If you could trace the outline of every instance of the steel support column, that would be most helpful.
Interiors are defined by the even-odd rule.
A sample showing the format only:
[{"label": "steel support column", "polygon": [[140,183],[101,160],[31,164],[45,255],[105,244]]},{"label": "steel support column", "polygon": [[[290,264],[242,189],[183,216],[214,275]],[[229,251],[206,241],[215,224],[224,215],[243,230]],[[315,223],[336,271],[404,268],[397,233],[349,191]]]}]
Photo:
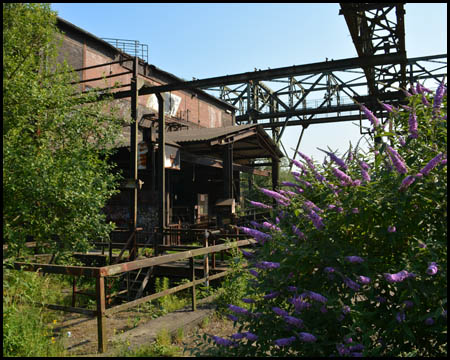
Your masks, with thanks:
[{"label": "steel support column", "polygon": [[[131,80],[131,114],[132,122],[130,125],[130,176],[134,181],[135,187],[131,190],[130,201],[130,232],[136,232],[137,222],[138,196],[138,143],[137,139],[138,131],[138,122],[137,120],[138,114],[138,59],[136,56],[133,62],[133,72]],[[130,260],[134,260],[137,255],[136,238],[135,237],[130,249]]]},{"label": "steel support column", "polygon": [[155,246],[155,255],[159,254],[158,245],[165,243],[164,242],[164,236],[163,234],[166,228],[166,201],[165,196],[166,192],[165,187],[165,165],[164,167],[165,159],[165,127],[164,104],[164,99],[161,93],[155,93],[158,101],[158,164],[157,168],[158,178],[158,189],[159,215],[158,213],[159,223],[160,235]]}]

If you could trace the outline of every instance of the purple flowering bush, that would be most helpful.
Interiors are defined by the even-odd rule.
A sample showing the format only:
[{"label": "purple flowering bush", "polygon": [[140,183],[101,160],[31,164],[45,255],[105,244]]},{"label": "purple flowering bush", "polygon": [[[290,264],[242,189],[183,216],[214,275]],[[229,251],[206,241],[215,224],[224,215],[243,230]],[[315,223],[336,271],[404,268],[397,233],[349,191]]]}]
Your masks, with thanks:
[{"label": "purple flowering bush", "polygon": [[[274,198],[279,200],[272,210],[272,219],[266,219],[273,227],[254,224],[263,235],[257,234],[258,243],[251,256],[246,256],[250,278],[245,296],[245,310],[229,305],[239,333],[250,332],[253,336],[231,338],[230,342],[216,341],[215,354],[226,356],[400,356],[411,354],[427,356],[446,355],[447,309],[447,179],[446,171],[447,147],[447,104],[446,87],[443,82],[434,94],[418,84],[416,94],[407,98],[408,106],[398,109],[392,106],[382,106],[390,111],[389,127],[383,125],[369,109],[363,109],[373,126],[374,144],[370,152],[365,153],[357,147],[341,158],[334,153],[325,164],[318,164],[300,152],[301,160],[293,162],[297,167],[292,181],[304,190],[288,197],[264,190],[267,203],[272,204]],[[252,233],[246,228],[243,232]]]}]

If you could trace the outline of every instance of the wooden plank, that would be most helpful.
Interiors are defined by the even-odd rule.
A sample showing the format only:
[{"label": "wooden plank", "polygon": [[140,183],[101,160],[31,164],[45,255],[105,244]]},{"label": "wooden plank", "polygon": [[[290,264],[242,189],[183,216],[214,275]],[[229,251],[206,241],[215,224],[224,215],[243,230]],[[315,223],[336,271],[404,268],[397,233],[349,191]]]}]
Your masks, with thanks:
[{"label": "wooden plank", "polygon": [[146,259],[137,260],[130,262],[107,266],[100,268],[100,276],[109,276],[128,271],[135,270],[140,268],[164,264],[169,262],[186,259],[194,256],[198,256],[229,249],[238,246],[238,247],[255,243],[257,242],[252,239],[246,239],[227,244],[222,244],[209,247],[186,251],[174,254],[164,255]]},{"label": "wooden plank", "polygon": [[195,278],[195,274],[194,259],[193,257],[189,259],[190,265],[191,274],[192,290],[191,296],[192,304],[192,311],[195,311],[196,309],[196,297]]}]

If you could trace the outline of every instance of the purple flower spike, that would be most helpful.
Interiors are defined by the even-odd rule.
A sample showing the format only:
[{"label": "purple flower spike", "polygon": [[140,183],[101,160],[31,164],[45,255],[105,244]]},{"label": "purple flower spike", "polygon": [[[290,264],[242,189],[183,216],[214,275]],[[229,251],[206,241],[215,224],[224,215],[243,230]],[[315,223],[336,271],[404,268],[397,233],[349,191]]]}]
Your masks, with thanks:
[{"label": "purple flower spike", "polygon": [[356,344],[354,345],[349,347],[349,351],[351,352],[362,351],[364,349],[364,345],[362,344]]},{"label": "purple flower spike", "polygon": [[232,311],[238,314],[244,314],[244,315],[249,313],[250,312],[246,309],[242,308],[241,307],[230,304],[228,308]]},{"label": "purple flower spike", "polygon": [[444,85],[444,80],[443,80],[436,91],[433,103],[433,112],[436,113],[438,112],[440,108],[442,103],[442,99],[444,95],[446,88]]},{"label": "purple flower spike", "polygon": [[227,315],[228,319],[229,319],[236,322],[238,321],[238,318],[236,316],[229,314]]},{"label": "purple flower spike", "polygon": [[418,136],[418,132],[417,128],[418,126],[416,114],[413,110],[410,114],[409,119],[409,127],[410,137],[413,138],[417,138]]},{"label": "purple flower spike", "polygon": [[253,257],[253,254],[242,249],[240,249],[242,253],[246,258],[250,258]]},{"label": "purple flower spike", "polygon": [[311,306],[312,305],[305,301],[304,300],[303,296],[298,296],[289,300],[290,303],[293,304],[297,312],[299,312],[305,309],[307,309],[311,307]]},{"label": "purple flower spike", "polygon": [[332,171],[335,176],[344,184],[342,185],[352,185],[353,181],[350,177],[343,172],[338,169],[334,168],[333,167]]},{"label": "purple flower spike", "polygon": [[438,268],[435,262],[431,262],[426,271],[427,274],[430,275],[434,275],[438,272]]},{"label": "purple flower spike", "polygon": [[258,189],[267,196],[268,196],[274,199],[278,202],[285,203],[290,203],[290,200],[284,196],[279,193],[278,192],[263,188]]},{"label": "purple flower spike", "polygon": [[279,268],[280,266],[280,264],[276,262],[271,262],[263,261],[257,264],[254,266],[260,269],[272,269]]},{"label": "purple flower spike", "polygon": [[401,146],[403,147],[407,144],[406,143],[403,137],[402,136],[398,136],[398,139]]},{"label": "purple flower spike", "polygon": [[292,231],[296,234],[299,239],[301,239],[305,238],[305,237],[304,233],[300,231],[297,227],[298,226],[292,225]]},{"label": "purple flower spike", "polygon": [[386,280],[390,283],[394,283],[401,282],[406,279],[410,277],[415,277],[415,275],[405,270],[403,270],[399,272],[394,274],[386,273],[383,274]]},{"label": "purple flower spike", "polygon": [[363,111],[365,115],[369,120],[373,126],[374,128],[378,126],[379,126],[380,122],[379,121],[371,111],[367,109],[364,105],[360,105],[361,110]]},{"label": "purple flower spike", "polygon": [[255,270],[251,269],[250,271],[249,269],[249,273],[256,277],[260,276],[259,275],[259,273]]},{"label": "purple flower spike", "polygon": [[320,294],[310,291],[306,291],[306,296],[309,298],[318,302],[325,303],[327,302],[327,298]]},{"label": "purple flower spike", "polygon": [[309,333],[305,332],[301,332],[298,334],[301,341],[308,342],[313,342],[317,341],[317,338],[313,335]]},{"label": "purple flower spike", "polygon": [[411,175],[409,175],[405,177],[405,178],[402,182],[401,186],[399,187],[399,191],[405,190],[406,189],[415,181],[415,177]]},{"label": "purple flower spike", "polygon": [[424,321],[427,326],[430,326],[434,324],[434,321],[432,317],[429,317]]},{"label": "purple flower spike", "polygon": [[391,159],[397,171],[401,174],[406,174],[407,172],[407,170],[406,165],[404,161],[401,157],[397,152],[397,151],[388,145],[387,148],[388,151]]},{"label": "purple flower spike", "polygon": [[289,314],[288,312],[284,310],[279,308],[280,307],[272,307],[272,311],[276,313],[277,315],[282,316],[288,316]]},{"label": "purple flower spike", "polygon": [[251,341],[256,341],[258,338],[258,336],[250,332],[246,332],[244,333],[247,339]]},{"label": "purple flower spike", "polygon": [[255,238],[259,243],[264,244],[264,242],[271,239],[272,238],[271,235],[264,233],[255,229],[251,229],[246,227],[239,227],[239,229],[243,231],[246,234],[251,236]]},{"label": "purple flower spike", "polygon": [[252,205],[256,207],[268,209],[271,209],[272,207],[272,206],[264,204],[260,202],[253,201],[249,201],[251,205]]},{"label": "purple flower spike", "polygon": [[394,112],[394,108],[395,109],[393,106],[380,102],[380,103],[385,110],[389,112]]},{"label": "purple flower spike", "polygon": [[309,214],[308,215],[311,220],[316,228],[317,230],[321,230],[324,226],[322,219],[314,210],[310,210]]},{"label": "purple flower spike", "polygon": [[233,341],[216,336],[212,336],[213,340],[219,345],[226,346],[231,346],[236,344]]},{"label": "purple flower spike", "polygon": [[349,306],[347,305],[345,305],[342,309],[342,313],[344,314],[348,314],[351,310]]},{"label": "purple flower spike", "polygon": [[232,339],[237,340],[241,339],[245,337],[245,334],[241,333],[234,333],[236,334],[232,334],[231,337]]},{"label": "purple flower spike", "polygon": [[388,226],[387,231],[390,233],[396,232],[396,227],[394,226]]},{"label": "purple flower spike", "polygon": [[250,298],[244,298],[241,300],[245,303],[253,303],[256,301]]},{"label": "purple flower spike", "polygon": [[440,163],[443,156],[443,153],[439,153],[439,154],[429,161],[426,166],[422,168],[419,172],[420,173],[424,175],[428,175],[429,172],[436,166]]},{"label": "purple flower spike", "polygon": [[427,99],[425,95],[426,94],[422,94],[422,95],[421,99],[423,104],[428,107],[432,106],[431,105]]},{"label": "purple flower spike", "polygon": [[405,300],[403,303],[406,309],[409,309],[413,307],[414,303],[410,300]]},{"label": "purple flower spike", "polygon": [[402,311],[401,311],[396,314],[396,318],[397,322],[401,323],[405,321],[405,313]]},{"label": "purple flower spike", "polygon": [[371,279],[368,277],[364,276],[360,275],[362,276],[358,276],[357,279],[361,284],[365,285],[370,283]]},{"label": "purple flower spike", "polygon": [[325,152],[330,156],[331,161],[335,162],[338,166],[345,170],[349,169],[348,168],[344,161],[338,157],[333,153],[329,152]]},{"label": "purple flower spike", "polygon": [[360,285],[353,281],[347,277],[343,279],[346,286],[355,291],[359,291],[360,287]]},{"label": "purple flower spike", "polygon": [[292,342],[296,340],[296,337],[294,336],[287,338],[281,338],[274,341],[275,345],[280,346],[287,346],[291,344]]},{"label": "purple flower spike", "polygon": [[349,261],[351,263],[360,263],[364,262],[364,259],[358,256],[348,256],[344,258],[346,259],[345,260]]},{"label": "purple flower spike", "polygon": [[277,291],[275,292],[273,292],[265,295],[262,297],[266,300],[272,299],[278,296],[279,294],[279,292]]},{"label": "purple flower spike", "polygon": [[426,244],[419,242],[418,245],[419,248],[422,248],[424,249],[428,246]]},{"label": "purple flower spike", "polygon": [[285,322],[291,325],[293,325],[300,328],[303,326],[303,322],[302,320],[292,316],[286,315],[284,318]]},{"label": "purple flower spike", "polygon": [[324,272],[328,273],[332,273],[336,270],[332,267],[325,267],[324,270]]}]

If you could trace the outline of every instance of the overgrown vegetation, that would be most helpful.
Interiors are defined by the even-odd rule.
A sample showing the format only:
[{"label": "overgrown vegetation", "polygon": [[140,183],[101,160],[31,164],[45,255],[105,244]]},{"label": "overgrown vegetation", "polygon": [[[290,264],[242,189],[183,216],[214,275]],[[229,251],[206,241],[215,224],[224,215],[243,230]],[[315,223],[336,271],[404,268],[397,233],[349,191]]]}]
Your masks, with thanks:
[{"label": "overgrown vegetation", "polygon": [[[414,94],[407,93],[410,104],[399,109],[383,104],[390,116],[388,129],[365,106],[360,107],[372,124],[374,137],[378,140],[368,154],[354,148],[341,157],[330,151],[328,163],[318,164],[301,152],[302,161],[295,161],[294,180],[288,184],[289,192],[260,189],[262,193],[277,202],[278,207],[273,209],[271,222],[253,223],[253,228],[240,228],[260,241],[259,248],[245,254],[251,263],[249,272],[252,277],[244,298],[230,304],[238,331],[229,338],[221,338],[211,333],[198,352],[205,354],[209,342],[217,345],[206,353],[215,356],[447,356],[447,104],[446,87],[443,79],[435,93],[419,84],[413,88]],[[238,306],[243,301],[247,306]]]},{"label": "overgrown vegetation", "polygon": [[80,79],[67,64],[58,62],[58,50],[61,43],[61,36],[56,26],[56,13],[50,10],[49,4],[29,3],[3,3],[3,234],[3,240],[8,246],[7,256],[18,256],[27,240],[36,241],[38,248],[46,247],[46,251],[58,255],[67,251],[83,251],[90,247],[91,241],[105,239],[114,225],[107,223],[101,210],[109,198],[115,193],[119,178],[107,160],[112,151],[112,146],[121,132],[124,121],[116,116],[107,99],[97,102],[97,97],[93,91],[80,96],[78,86],[70,84]]}]

